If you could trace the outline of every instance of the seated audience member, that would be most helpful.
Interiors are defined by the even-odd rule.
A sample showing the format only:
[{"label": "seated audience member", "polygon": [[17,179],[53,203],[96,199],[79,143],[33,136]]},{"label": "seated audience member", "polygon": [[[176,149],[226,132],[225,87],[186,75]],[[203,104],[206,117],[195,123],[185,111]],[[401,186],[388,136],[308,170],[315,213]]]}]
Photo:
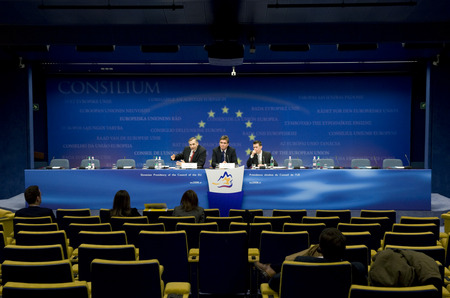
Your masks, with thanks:
[{"label": "seated audience member", "polygon": [[[345,237],[337,228],[327,228],[322,231],[319,240],[319,244],[315,245],[308,249],[286,257],[286,260],[301,262],[319,263],[342,262],[345,253],[346,241]],[[282,264],[263,264],[259,262],[255,262],[256,268],[260,270],[266,278],[269,278],[269,287],[273,290],[277,292],[279,291],[281,275],[281,268]],[[352,283],[354,284],[367,285],[367,271],[361,263],[357,262],[351,262],[352,266]]]},{"label": "seated audience member", "polygon": [[440,292],[442,288],[442,280],[438,265],[434,259],[421,252],[411,250],[391,249],[387,249],[377,253],[373,258],[369,273],[369,282],[371,286],[388,287],[408,287],[413,286],[434,285]]},{"label": "seated audience member", "polygon": [[25,200],[28,204],[28,207],[20,209],[21,210],[16,211],[15,216],[18,217],[37,217],[50,216],[53,222],[56,222],[55,216],[52,210],[48,208],[40,207],[42,201],[41,192],[37,185],[32,185],[27,188],[24,193]]},{"label": "seated audience member", "polygon": [[141,215],[136,208],[131,208],[130,205],[130,197],[129,193],[125,190],[119,190],[115,195],[113,204],[113,208],[112,208],[110,213],[111,217],[130,217],[141,216]]},{"label": "seated audience member", "polygon": [[205,216],[204,209],[198,206],[198,197],[194,190],[187,190],[183,195],[180,202],[180,206],[175,207],[172,215],[177,217],[186,216],[195,216],[196,223],[203,223],[205,220]]}]

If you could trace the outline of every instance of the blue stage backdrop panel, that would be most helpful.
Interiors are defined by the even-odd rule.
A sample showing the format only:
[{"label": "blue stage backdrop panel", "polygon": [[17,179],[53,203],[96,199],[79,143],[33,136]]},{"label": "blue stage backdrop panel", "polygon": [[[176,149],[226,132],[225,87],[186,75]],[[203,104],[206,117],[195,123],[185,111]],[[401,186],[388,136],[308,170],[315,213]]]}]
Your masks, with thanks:
[{"label": "blue stage backdrop panel", "polygon": [[[337,170],[244,170],[242,209],[350,209],[354,210],[365,209],[426,210],[431,210],[431,170],[389,170],[341,169]],[[89,208],[93,209],[112,208],[114,194],[120,189],[125,189],[130,193],[132,206],[143,210],[145,203],[166,203],[169,209],[179,205],[183,193],[188,189],[192,189],[198,194],[200,207],[210,208],[207,193],[209,189],[205,170],[112,170],[104,169],[91,171],[87,170],[25,170],[25,186],[39,185],[43,198],[43,206],[54,209],[61,208]]]},{"label": "blue stage backdrop panel", "polygon": [[168,164],[171,154],[181,152],[190,137],[195,136],[207,150],[208,155],[205,167],[209,167],[212,149],[217,146],[221,135],[229,135],[232,146],[236,148],[240,164],[244,165],[252,148],[252,140],[262,140],[264,150],[271,151],[280,164],[288,157],[301,158],[306,166],[311,166],[313,156],[335,159],[336,165],[349,168],[352,158],[369,158],[374,166],[381,167],[383,158],[401,158],[405,165],[410,152],[411,78],[407,76],[340,76],[223,77],[84,77],[64,77],[51,78],[47,82],[48,124],[48,157],[68,158],[72,167],[78,166],[83,159],[90,155],[100,160],[102,167],[109,168],[120,158],[134,158],[138,167],[142,167],[146,160],[160,155]]}]

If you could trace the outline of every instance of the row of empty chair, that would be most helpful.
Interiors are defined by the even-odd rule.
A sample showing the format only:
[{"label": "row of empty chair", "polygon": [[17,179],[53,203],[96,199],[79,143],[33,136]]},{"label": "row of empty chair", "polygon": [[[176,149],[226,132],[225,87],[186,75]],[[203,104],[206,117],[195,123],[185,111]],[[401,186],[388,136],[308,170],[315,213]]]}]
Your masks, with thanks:
[{"label": "row of empty chair", "polygon": [[[253,213],[258,214],[259,210],[235,210],[232,212],[243,212],[244,214],[226,217],[221,217],[207,216],[207,219],[212,221],[204,224],[204,226],[200,224],[195,224],[192,222],[176,222],[174,225],[174,230],[181,230],[176,232],[165,232],[165,223],[156,223],[150,224],[146,215],[146,223],[122,223],[122,227],[125,231],[126,226],[132,226],[137,228],[137,232],[135,238],[135,245],[131,245],[132,248],[135,254],[135,261],[138,257],[139,260],[152,257],[150,256],[146,256],[145,253],[151,250],[146,247],[142,248],[140,245],[139,236],[145,237],[145,234],[155,234],[162,239],[151,241],[154,246],[160,246],[161,243],[171,243],[161,249],[165,252],[170,252],[171,257],[180,255],[184,264],[186,259],[188,271],[190,271],[189,267],[193,264],[197,264],[194,266],[200,266],[200,261],[206,252],[210,250],[204,243],[202,249],[203,255],[200,249],[195,250],[199,243],[201,243],[201,234],[228,234],[226,233],[220,233],[218,221],[221,219],[228,220],[232,217],[234,217],[228,224],[228,230],[235,231],[231,234],[238,234],[246,240],[243,242],[246,262],[246,268],[243,272],[248,273],[248,262],[251,261],[260,260],[263,262],[269,262],[282,261],[286,255],[293,253],[308,247],[311,243],[312,233],[309,231],[298,231],[297,228],[307,225],[320,225],[323,229],[326,225],[323,223],[306,223],[285,222],[281,225],[281,231],[286,231],[286,229],[292,229],[292,232],[288,233],[281,233],[273,230],[273,226],[270,220],[272,219],[277,220],[277,217],[286,217],[292,220],[291,216],[282,215],[267,217],[252,214],[249,217],[249,213]],[[365,245],[358,245],[362,242],[358,242],[352,233],[357,233],[353,231],[342,232],[346,233],[347,239],[351,241],[355,240],[355,243],[349,243],[349,250],[348,259],[352,260],[356,255],[359,260],[366,261],[367,267],[370,263],[369,255],[370,256],[369,247]],[[84,247],[85,248],[96,244],[87,244],[83,242],[94,242],[98,236],[96,237],[94,231],[82,230],[83,228],[88,229],[85,227],[79,227],[82,229],[78,231],[78,236],[82,235],[83,236],[89,237],[93,240],[80,240],[79,244],[81,249],[79,249],[76,256],[77,260],[71,260],[75,263],[78,262],[77,274],[81,274],[83,277],[83,270],[80,261],[84,260],[88,257],[83,256]],[[162,238],[169,234],[180,235],[186,246],[182,246],[181,252],[179,251],[174,251],[173,247],[179,247],[179,245],[175,245],[171,242]],[[158,260],[165,268],[164,272],[185,271],[180,269],[182,267],[180,261],[176,262],[175,269],[169,270],[168,264],[172,260],[164,260],[162,256],[152,258]],[[345,222],[343,222],[339,216],[337,216],[338,220],[337,227],[342,230],[351,227],[364,224],[357,224]],[[126,243],[130,243],[128,235],[126,232],[118,233],[113,231],[111,223],[106,223],[109,228],[109,233],[113,233],[122,235],[122,239],[126,236]],[[154,228],[158,227],[159,232],[143,232],[139,235],[140,228],[146,226]],[[335,214],[327,213],[328,216],[317,216],[312,218],[319,218],[317,219],[328,218],[336,218]],[[254,243],[250,244],[251,239],[247,236],[254,234],[260,236],[259,240],[254,240]],[[407,226],[407,224],[401,223],[403,219],[408,219],[406,218],[401,218],[399,225],[395,221],[395,215],[393,223],[391,227],[400,226],[402,225]],[[289,245],[288,238],[297,239],[297,245]],[[80,223],[69,223],[67,231],[74,226],[84,226]],[[210,289],[206,286],[198,290],[203,293],[209,293]],[[252,254],[248,248],[255,248],[259,250],[259,252]],[[22,235],[37,233],[35,232],[28,232],[22,231],[17,234]],[[24,246],[21,243],[20,236],[16,239],[16,243],[19,246]],[[271,243],[277,244],[272,251],[268,248]],[[66,258],[68,258],[70,253],[67,249],[59,248],[64,252],[65,250],[67,254]],[[166,282],[170,282],[171,278],[164,276],[163,280]],[[260,222],[254,222],[255,218],[259,218],[262,217],[261,220],[267,220]],[[369,239],[373,238],[371,233],[366,230],[365,235],[369,234]],[[325,212],[337,212],[340,210],[322,210]],[[105,223],[101,223],[87,224],[85,225],[105,225]],[[190,240],[193,235],[197,235],[198,240]],[[384,248],[389,248],[393,247],[393,244],[386,244]],[[378,223],[369,223],[369,225],[378,226],[382,226]],[[436,236],[433,234],[433,244],[436,244]],[[354,252],[350,253],[350,249],[357,252],[359,246],[359,255]],[[192,281],[189,272],[187,275],[188,281]],[[247,291],[248,289],[248,277],[245,282]],[[162,216],[172,219],[181,219],[169,216]],[[198,229],[193,232],[189,229],[192,227]],[[283,212],[291,212],[292,210],[287,211],[277,210],[284,214]],[[282,249],[280,251],[280,247],[287,247],[286,251]],[[216,291],[219,285],[214,286],[214,291]],[[381,215],[380,211],[376,211],[376,215]],[[375,218],[386,217],[388,216],[376,216]],[[401,241],[399,245],[405,244],[406,242]],[[129,244],[123,244],[120,246],[130,246]],[[80,217],[87,217],[91,216],[86,214],[86,216],[77,216]],[[204,231],[211,230],[211,232],[200,232],[202,230]],[[350,222],[356,217],[350,217]],[[423,220],[429,220],[429,218],[420,218]],[[69,237],[71,246],[73,240]],[[303,216],[302,221],[306,218],[309,216]],[[259,226],[263,227],[258,233]],[[102,252],[102,256],[106,257],[106,254]],[[135,247],[140,247],[138,252]],[[217,260],[209,262],[217,263]],[[234,215],[231,211],[229,215]],[[276,209],[273,214],[277,214]],[[420,238],[424,238],[422,234]],[[68,243],[66,239],[64,243]],[[283,241],[287,241],[285,245]],[[276,256],[279,260],[275,260]],[[70,215],[64,215],[67,216],[70,218]],[[284,235],[286,237],[281,239]],[[294,213],[298,216],[297,212]],[[317,215],[324,215],[322,214],[316,214]],[[276,226],[277,222],[273,225]],[[280,237],[279,239],[274,237]],[[299,239],[304,239],[300,241]],[[155,248],[150,249],[154,250]]]},{"label": "row of empty chair", "polygon": [[[401,159],[384,159],[382,163],[382,169],[403,168],[403,163]],[[50,162],[49,168],[55,168],[70,169],[69,159],[52,159]],[[351,159],[351,168],[367,168],[372,167],[371,161],[368,159]],[[117,169],[132,168],[136,168],[136,163],[134,159],[118,159],[116,165]],[[303,163],[302,159],[285,159],[283,165],[288,168],[288,163],[291,162],[293,168],[299,169],[299,168],[303,167]],[[100,161],[97,159],[88,160],[90,159],[83,159],[79,167],[81,169],[87,168],[89,163],[94,163],[95,168],[98,169],[100,168]],[[333,159],[320,159],[320,167],[332,168],[336,167]],[[144,163],[144,168],[148,168],[150,169],[155,168],[155,164],[159,161],[164,166],[164,160],[149,159]]]}]

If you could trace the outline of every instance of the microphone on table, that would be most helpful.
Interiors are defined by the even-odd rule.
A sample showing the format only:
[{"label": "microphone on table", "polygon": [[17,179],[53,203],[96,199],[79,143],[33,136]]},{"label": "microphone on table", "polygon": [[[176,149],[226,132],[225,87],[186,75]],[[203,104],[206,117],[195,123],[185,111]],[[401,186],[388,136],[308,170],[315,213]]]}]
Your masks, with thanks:
[{"label": "microphone on table", "polygon": [[407,154],[405,154],[405,157],[408,163],[408,167],[406,168],[411,169],[412,168],[410,162],[410,161],[407,156]]}]

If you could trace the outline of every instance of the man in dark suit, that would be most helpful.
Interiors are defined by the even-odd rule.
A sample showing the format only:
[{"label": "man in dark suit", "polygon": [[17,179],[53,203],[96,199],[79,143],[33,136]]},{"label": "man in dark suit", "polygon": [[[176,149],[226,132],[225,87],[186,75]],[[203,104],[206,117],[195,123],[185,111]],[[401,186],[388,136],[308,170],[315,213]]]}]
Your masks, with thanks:
[{"label": "man in dark suit", "polygon": [[182,153],[177,154],[173,154],[171,157],[172,160],[177,160],[181,161],[176,164],[185,163],[183,162],[197,163],[197,168],[203,168],[204,164],[205,164],[206,158],[207,153],[205,148],[198,144],[197,138],[193,137],[189,139],[189,146],[185,147]]},{"label": "man in dark suit", "polygon": [[221,137],[219,142],[219,146],[213,149],[212,159],[211,164],[212,168],[215,168],[219,166],[219,163],[237,163],[237,157],[235,149],[233,147],[229,146],[229,140],[228,136],[225,135]]},{"label": "man in dark suit", "polygon": [[18,217],[37,217],[50,216],[53,222],[56,222],[55,215],[51,209],[47,208],[40,207],[42,200],[41,196],[41,192],[38,186],[33,185],[28,187],[25,191],[24,195],[25,199],[28,204],[28,207],[20,209],[21,210],[16,211],[15,216]]},{"label": "man in dark suit", "polygon": [[[255,164],[259,166],[270,164],[270,160],[272,156],[270,152],[264,151],[262,151],[262,145],[261,141],[254,141],[253,144],[253,150],[248,160],[247,161],[247,167],[250,168]],[[274,166],[278,166],[277,162],[274,159]]]}]

